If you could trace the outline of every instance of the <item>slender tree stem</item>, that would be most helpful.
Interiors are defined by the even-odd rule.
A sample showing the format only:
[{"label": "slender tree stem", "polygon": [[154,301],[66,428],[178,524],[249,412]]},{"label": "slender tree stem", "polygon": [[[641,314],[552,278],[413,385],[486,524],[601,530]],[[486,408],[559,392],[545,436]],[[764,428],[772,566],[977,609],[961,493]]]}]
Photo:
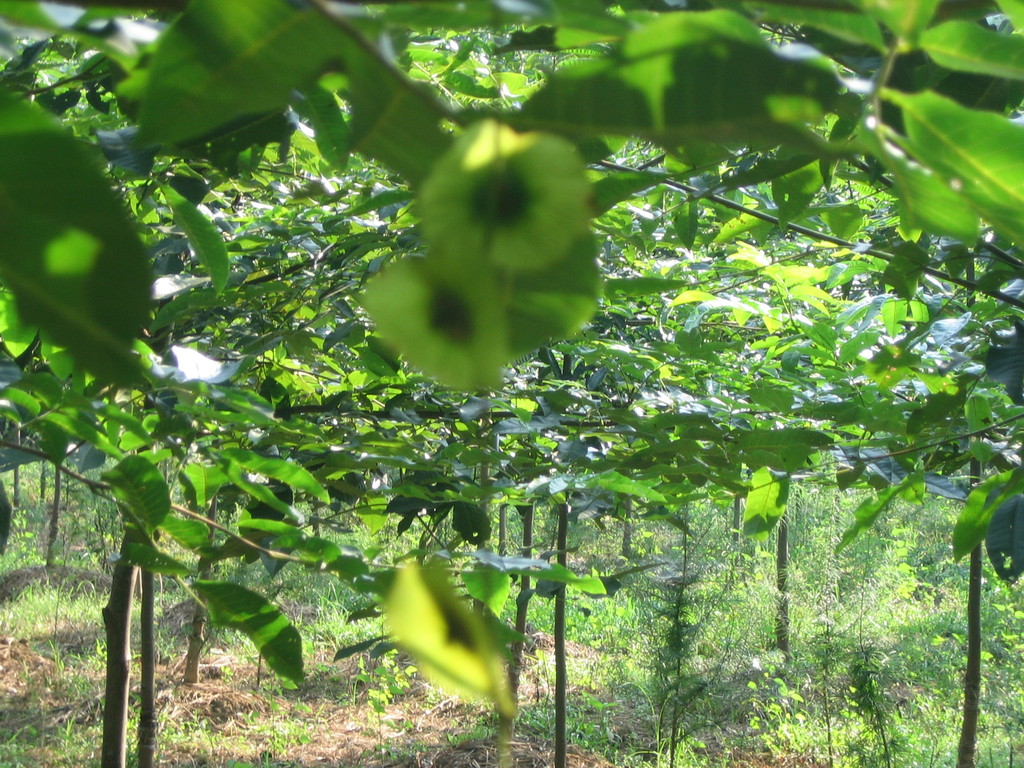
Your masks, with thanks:
[{"label": "slender tree stem", "polygon": [[130,639],[132,599],[137,572],[134,566],[119,563],[114,569],[110,596],[107,604],[102,611],[106,637],[106,671],[100,768],[123,768],[126,764],[126,748],[131,656]]},{"label": "slender tree stem", "polygon": [[[554,768],[566,768],[567,762],[567,677],[565,635],[566,629],[566,588],[563,584],[556,593],[554,611],[555,698]],[[556,546],[557,552],[557,563],[563,567],[567,567],[567,540],[569,507],[567,503],[558,505],[557,536]]]},{"label": "slender tree stem", "polygon": [[154,577],[152,572],[142,569],[140,576],[142,595],[140,609],[141,632],[140,637],[140,714],[138,726],[138,768],[154,768],[156,755],[158,722],[155,701],[155,673],[156,659],[154,613]]},{"label": "slender tree stem", "polygon": [[973,768],[975,764],[977,729],[980,712],[981,665],[981,611],[982,553],[980,544],[972,550],[970,557],[968,588],[968,639],[967,662],[964,678],[964,696],[961,731],[958,749],[957,768]]},{"label": "slender tree stem", "polygon": [[776,570],[776,576],[778,596],[775,630],[776,648],[783,653],[786,662],[791,661],[790,638],[789,590],[788,579],[789,560],[788,523],[788,513],[784,513],[779,521],[777,533]]}]

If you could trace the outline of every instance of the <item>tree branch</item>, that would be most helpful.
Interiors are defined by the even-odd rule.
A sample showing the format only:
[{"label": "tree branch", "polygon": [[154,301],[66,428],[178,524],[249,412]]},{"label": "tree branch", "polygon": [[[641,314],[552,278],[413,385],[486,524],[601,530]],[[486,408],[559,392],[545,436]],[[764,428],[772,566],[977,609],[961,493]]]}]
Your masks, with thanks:
[{"label": "tree branch", "polygon": [[[721,206],[783,228],[778,217],[760,210],[741,204],[721,195],[701,191],[696,187],[667,178],[660,181],[664,185],[690,195],[692,199],[705,199]],[[882,249],[850,241],[801,225],[789,222],[783,227],[798,234],[882,259],[888,262],[893,260],[893,255]],[[1024,309],[1024,300],[1009,295],[1001,291],[986,289],[975,282],[958,278],[931,267],[922,267],[922,273],[1003,302],[1018,309]],[[615,171],[635,172],[637,169],[602,160],[598,165]]]}]

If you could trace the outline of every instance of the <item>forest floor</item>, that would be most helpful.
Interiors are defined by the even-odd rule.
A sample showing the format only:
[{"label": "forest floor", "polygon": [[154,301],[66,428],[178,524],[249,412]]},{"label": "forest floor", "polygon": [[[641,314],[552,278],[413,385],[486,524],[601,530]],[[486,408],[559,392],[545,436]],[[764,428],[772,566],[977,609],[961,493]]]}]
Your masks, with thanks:
[{"label": "forest floor", "polygon": [[[170,768],[483,768],[497,765],[490,716],[485,709],[446,695],[422,681],[418,675],[376,678],[369,674],[366,654],[335,661],[330,651],[307,659],[307,677],[297,690],[285,690],[273,676],[245,655],[250,648],[207,648],[198,684],[182,684],[183,648],[183,643],[162,658],[157,670],[160,733],[158,764]],[[68,617],[54,623],[45,635],[28,638],[0,637],[0,733],[6,744],[4,765],[52,768],[83,768],[96,760],[102,714],[102,631],[96,615],[94,623]],[[633,753],[628,765],[657,764],[643,714],[617,702],[601,715],[607,737]],[[702,764],[754,768],[818,768],[824,764],[800,755],[783,756],[716,749],[703,756]],[[522,727],[512,746],[515,768],[548,768],[552,763],[552,744],[539,734],[550,730],[550,723]],[[551,691],[541,675],[526,672],[519,695],[524,707],[549,704]],[[597,754],[570,745],[567,764],[572,768],[615,768],[614,764]],[[551,637],[537,632],[533,637],[534,649],[550,655]],[[569,655],[581,657],[598,653],[587,646],[569,643]],[[172,621],[173,610],[162,617],[165,624]]]}]

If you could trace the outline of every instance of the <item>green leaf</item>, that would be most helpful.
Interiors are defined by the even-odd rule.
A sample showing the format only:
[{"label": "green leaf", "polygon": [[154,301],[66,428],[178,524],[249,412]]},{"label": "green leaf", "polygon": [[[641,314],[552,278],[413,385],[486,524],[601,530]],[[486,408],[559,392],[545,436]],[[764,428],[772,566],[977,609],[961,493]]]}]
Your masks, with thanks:
[{"label": "green leaf", "polygon": [[950,100],[932,93],[906,94],[888,90],[885,97],[902,108],[907,133],[906,148],[919,160],[930,167],[955,191],[960,199],[968,203],[1003,235],[1024,245],[1024,217],[1020,216],[1024,201],[1024,166],[1020,161],[1020,151],[1024,141],[1024,127],[994,113],[967,109]]},{"label": "green leaf", "polygon": [[210,539],[210,528],[204,523],[198,520],[167,516],[160,524],[160,530],[167,533],[181,546],[187,549],[196,550],[206,545]]},{"label": "green leaf", "polygon": [[4,554],[9,540],[11,529],[13,510],[8,498],[4,484],[0,479],[0,555]]},{"label": "green leaf", "polygon": [[827,208],[821,214],[821,218],[835,236],[845,240],[851,240],[856,237],[864,223],[865,219],[862,209],[857,204],[847,204]]},{"label": "green leaf", "polygon": [[628,298],[657,295],[669,292],[674,292],[693,285],[693,281],[673,278],[651,277],[645,277],[631,278],[614,278],[606,280],[604,286],[605,295],[609,297],[619,296]]},{"label": "green leaf", "polygon": [[1019,30],[1024,28],[1024,0],[999,0],[998,4],[1003,11],[1010,19],[1015,29]]},{"label": "green leaf", "polygon": [[992,345],[987,352],[985,362],[985,369],[988,376],[997,382],[1004,385],[1012,402],[1018,405],[1024,404],[1024,322],[1015,319],[1013,336],[1004,346]]},{"label": "green leaf", "polygon": [[508,681],[496,642],[478,615],[474,614],[454,592],[445,574],[438,568],[424,569],[414,563],[406,563],[398,572],[385,604],[387,623],[395,641],[414,656],[427,675],[440,685],[470,698],[489,700],[503,716],[514,717],[515,705],[508,688]]},{"label": "green leaf", "polygon": [[1014,582],[1024,571],[1024,495],[1017,494],[1003,502],[993,514],[986,536],[986,549],[991,562],[999,577],[1008,582]]},{"label": "green leaf", "polygon": [[777,206],[780,225],[784,226],[801,215],[811,203],[823,184],[823,180],[817,163],[811,163],[802,168],[779,177],[772,181],[772,196]]},{"label": "green leaf", "polygon": [[746,465],[768,467],[788,472],[795,471],[805,467],[811,456],[832,443],[832,438],[825,433],[815,430],[796,428],[783,428],[779,429],[757,429],[745,431],[738,437],[737,444],[742,452],[742,460]]},{"label": "green leaf", "polygon": [[640,192],[657,185],[666,179],[664,174],[648,171],[627,171],[611,173],[600,178],[592,185],[593,193],[593,207],[595,216],[605,212],[621,201],[631,198]]},{"label": "green leaf", "polygon": [[1002,78],[1024,80],[1024,38],[1014,34],[1006,34],[985,28],[974,22],[954,20],[939,25],[924,32],[920,41],[922,47],[936,62],[947,68]]},{"label": "green leaf", "polygon": [[228,449],[221,452],[222,457],[250,472],[262,475],[277,480],[305,493],[326,504],[330,502],[329,494],[310,472],[297,463],[280,458],[263,456],[243,449]]},{"label": "green leaf", "polygon": [[171,505],[168,487],[159,469],[145,457],[138,455],[132,455],[125,458],[115,467],[103,475],[103,479],[110,485],[115,497],[127,507],[134,519],[141,523],[146,533],[152,533],[164,520],[170,511]]},{"label": "green leaf", "polygon": [[215,293],[220,293],[225,287],[229,274],[229,255],[221,233],[213,223],[194,205],[170,186],[166,185],[162,187],[165,196],[172,209],[175,222],[185,233],[197,256],[210,275]]},{"label": "green leaf", "polygon": [[363,153],[391,167],[415,185],[427,176],[435,160],[443,155],[451,144],[451,139],[440,130],[438,123],[446,114],[431,94],[358,46],[350,46],[346,55],[349,89],[347,95],[352,111],[352,149]]},{"label": "green leaf", "polygon": [[424,259],[406,259],[393,263],[366,286],[362,301],[374,322],[381,338],[403,354],[412,365],[451,386],[464,389],[490,388],[500,383],[502,367],[512,356],[508,349],[506,318],[503,311],[501,294],[492,276],[485,269],[473,276],[466,271],[441,275]]},{"label": "green leaf", "polygon": [[1017,471],[1008,471],[986,479],[971,491],[965,505],[956,522],[953,533],[953,550],[954,558],[959,559],[968,554],[985,539],[994,511],[1008,499],[1019,492],[1024,485],[1024,473]]},{"label": "green leaf", "polygon": [[508,303],[507,326],[509,335],[507,343],[511,359],[531,351],[547,342],[574,334],[594,315],[601,289],[601,276],[595,256],[596,248],[594,238],[588,234],[572,245],[567,256],[546,269],[518,274],[504,286]]},{"label": "green leaf", "polygon": [[338,170],[344,170],[347,166],[352,139],[351,131],[342,112],[335,94],[320,86],[312,86],[303,92],[304,100],[297,105],[298,111],[309,120],[314,132],[314,139],[324,159]]},{"label": "green leaf", "polygon": [[491,530],[490,521],[485,510],[481,506],[464,502],[455,502],[452,506],[452,527],[468,543],[477,546],[485,544],[490,535]]},{"label": "green leaf", "polygon": [[858,535],[872,526],[884,510],[899,496],[902,485],[893,485],[884,489],[876,495],[870,497],[860,504],[854,513],[854,521],[844,533],[840,542],[837,547],[837,552],[848,546]]},{"label": "green leaf", "polygon": [[108,182],[78,139],[66,133],[35,107],[0,92],[0,246],[0,272],[17,299],[18,314],[23,322],[40,326],[46,334],[69,351],[81,367],[106,380],[125,384],[139,378],[141,368],[130,347],[150,308],[151,271],[145,251]]},{"label": "green leaf", "polygon": [[609,471],[597,475],[592,482],[587,483],[587,487],[595,487],[655,502],[663,502],[667,501],[666,497],[650,484],[627,477],[616,471]]},{"label": "green leaf", "polygon": [[790,485],[790,479],[787,474],[773,470],[768,467],[760,467],[753,474],[747,484],[749,489],[744,514],[744,534],[758,540],[764,540],[785,513]]},{"label": "green leaf", "polygon": [[237,117],[280,109],[291,99],[293,89],[309,84],[347,46],[347,40],[314,9],[284,0],[194,0],[161,37],[151,60],[140,116],[141,141],[159,140],[174,143],[200,136]]},{"label": "green leaf", "polygon": [[195,582],[194,588],[207,605],[213,623],[241,631],[252,641],[267,663],[282,679],[293,686],[301,682],[303,675],[302,642],[298,631],[281,611],[260,595],[236,584],[216,581],[201,580]]},{"label": "green leaf", "polygon": [[121,558],[124,562],[141,567],[153,573],[170,576],[183,577],[188,575],[192,571],[188,566],[176,559],[148,545],[131,542],[127,542],[122,545]]},{"label": "green leaf", "polygon": [[756,7],[766,20],[792,25],[805,25],[818,28],[841,40],[853,43],[865,43],[880,51],[885,50],[885,42],[877,23],[867,15],[844,9],[832,11],[825,8],[790,6],[783,3],[775,3],[768,1],[749,4]]},{"label": "green leaf", "polygon": [[695,139],[723,142],[737,140],[812,141],[803,126],[820,118],[838,96],[838,80],[828,68],[806,59],[783,55],[769,46],[750,22],[731,11],[715,11],[666,14],[629,34],[613,56],[560,69],[511,122],[578,135],[625,134],[658,141],[670,147]]},{"label": "green leaf", "polygon": [[474,571],[466,571],[462,573],[462,578],[470,595],[483,603],[497,616],[501,616],[501,612],[511,592],[511,578],[508,573],[489,568],[482,568]]},{"label": "green leaf", "polygon": [[949,235],[967,243],[973,243],[977,237],[979,228],[978,214],[969,206],[963,205],[962,200],[946,181],[925,168],[902,157],[883,152],[882,158],[893,179],[898,195],[898,202],[904,221],[905,226]]},{"label": "green leaf", "polygon": [[941,0],[854,0],[855,3],[902,38],[912,43],[916,40],[918,35],[931,21]]},{"label": "green leaf", "polygon": [[40,3],[27,3],[22,0],[3,0],[0,4],[0,16],[27,27],[45,30],[56,30],[61,28],[56,19],[48,13]]}]

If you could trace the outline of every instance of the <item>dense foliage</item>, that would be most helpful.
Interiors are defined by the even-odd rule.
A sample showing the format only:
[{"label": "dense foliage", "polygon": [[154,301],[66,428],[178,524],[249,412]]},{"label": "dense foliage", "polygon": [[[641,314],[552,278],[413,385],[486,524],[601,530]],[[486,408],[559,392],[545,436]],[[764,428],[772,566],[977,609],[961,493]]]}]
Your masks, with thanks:
[{"label": "dense foliage", "polygon": [[[437,616],[431,641],[409,640],[442,678],[482,695],[509,712],[502,672],[489,662],[494,625],[465,610],[434,570],[394,570],[398,561],[442,556],[471,595],[499,614],[515,577],[533,575],[595,593],[612,583],[533,556],[507,558],[494,530],[510,509],[563,510],[571,524],[641,515],[683,528],[688,503],[744,501],[743,532],[765,539],[783,517],[795,483],[872,488],[840,543],[846,545],[897,500],[922,501],[928,493],[966,502],[951,537],[958,558],[986,539],[996,572],[1013,579],[1024,570],[1018,449],[1024,394],[1024,257],[1024,129],[1019,119],[1024,90],[1024,5],[1017,1],[673,3],[668,0],[508,0],[357,5],[323,0],[140,1],[115,8],[0,1],[0,298],[5,470],[43,460],[119,504],[125,522],[120,561],[187,580],[218,621],[246,631],[278,674],[296,682],[303,674],[298,633],[265,598],[231,583],[198,577],[214,562],[236,558],[325,569],[382,604],[397,593]],[[420,532],[410,552],[344,545],[353,519],[374,534]],[[0,550],[6,542],[12,511],[0,513]],[[409,619],[392,607],[395,635]]]}]

